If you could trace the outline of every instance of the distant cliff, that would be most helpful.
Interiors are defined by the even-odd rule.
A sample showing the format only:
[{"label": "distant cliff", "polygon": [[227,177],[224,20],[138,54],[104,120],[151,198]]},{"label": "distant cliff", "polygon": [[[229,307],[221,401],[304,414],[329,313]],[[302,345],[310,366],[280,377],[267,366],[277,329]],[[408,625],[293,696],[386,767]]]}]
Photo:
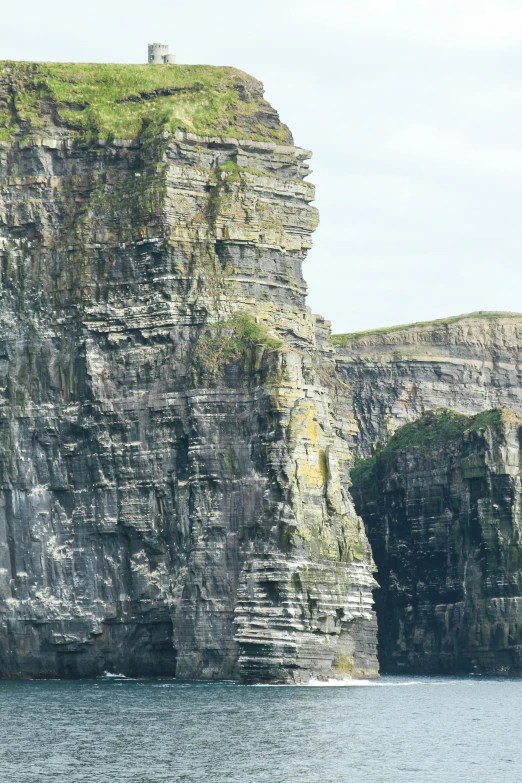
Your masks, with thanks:
[{"label": "distant cliff", "polygon": [[331,339],[335,346],[337,367],[340,378],[351,387],[355,415],[359,429],[359,446],[361,455],[368,456],[377,443],[386,441],[399,426],[416,419],[425,412],[443,406],[469,415],[499,406],[507,406],[522,414],[522,315],[506,313],[474,313],[443,320],[345,335],[336,335]]},{"label": "distant cliff", "polygon": [[522,674],[522,419],[511,410],[495,410],[468,417],[440,408],[399,429],[389,442],[370,459],[359,461],[352,473],[355,508],[362,515],[378,569],[376,599],[379,633],[379,661],[384,672],[434,674],[449,673]]},{"label": "distant cliff", "polygon": [[300,271],[317,221],[313,186],[306,182],[309,152],[293,147],[290,133],[264,99],[260,83],[235,69],[188,66],[171,67],[1,63],[0,72],[0,676],[94,676],[108,670],[135,675],[175,674],[192,678],[228,677],[246,681],[300,681],[312,677],[377,675],[375,616],[372,609],[373,563],[363,526],[354,511],[348,490],[350,448],[356,428],[348,388],[337,379],[323,324],[305,306],[306,287]]}]

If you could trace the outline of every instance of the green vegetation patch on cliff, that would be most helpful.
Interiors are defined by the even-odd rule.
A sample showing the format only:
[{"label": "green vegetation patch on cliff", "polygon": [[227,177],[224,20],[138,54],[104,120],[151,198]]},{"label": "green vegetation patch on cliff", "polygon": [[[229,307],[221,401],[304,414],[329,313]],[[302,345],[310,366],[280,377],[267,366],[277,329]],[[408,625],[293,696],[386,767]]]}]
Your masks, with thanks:
[{"label": "green vegetation patch on cliff", "polygon": [[347,345],[351,342],[368,336],[392,333],[423,327],[450,325],[468,319],[472,319],[489,320],[507,318],[522,318],[522,314],[518,313],[486,311],[473,312],[473,313],[450,317],[443,319],[399,325],[388,327],[384,327],[363,331],[332,335],[330,339],[332,344],[342,346]]},{"label": "green vegetation patch on cliff", "polygon": [[473,416],[468,416],[449,409],[440,408],[426,413],[416,421],[399,428],[386,445],[378,449],[375,455],[366,459],[356,458],[351,474],[352,483],[356,486],[366,481],[375,475],[375,471],[386,462],[388,458],[395,452],[416,449],[428,451],[433,448],[437,448],[454,440],[462,438],[465,432],[477,432],[490,426],[502,425],[506,419],[515,420],[522,422],[512,410],[499,408],[482,412]]},{"label": "green vegetation patch on cliff", "polygon": [[219,373],[226,364],[252,356],[257,346],[263,346],[272,351],[282,348],[283,342],[270,336],[265,326],[256,322],[255,318],[249,313],[233,314],[228,320],[214,323],[209,326],[207,333],[200,338],[196,351],[196,360],[201,370],[211,375]]},{"label": "green vegetation patch on cliff", "polygon": [[281,123],[275,110],[264,100],[262,83],[235,68],[198,65],[142,65],[14,62],[0,60],[0,140],[22,137],[48,135],[58,127],[74,135],[90,134],[103,138],[135,139],[138,135],[144,118],[161,117],[164,130],[172,132],[180,129],[200,135],[217,135],[287,144],[293,144],[289,129]]}]

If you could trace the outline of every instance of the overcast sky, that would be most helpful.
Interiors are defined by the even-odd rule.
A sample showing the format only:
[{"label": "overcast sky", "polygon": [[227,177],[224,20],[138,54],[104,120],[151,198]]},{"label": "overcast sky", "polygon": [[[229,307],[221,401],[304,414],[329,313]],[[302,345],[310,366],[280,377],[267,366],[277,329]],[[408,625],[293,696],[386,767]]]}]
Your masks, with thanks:
[{"label": "overcast sky", "polygon": [[180,62],[233,65],[263,80],[268,98],[292,130],[297,145],[313,150],[312,168],[321,223],[305,266],[311,308],[332,320],[334,331],[348,331],[443,317],[475,310],[522,310],[521,236],[522,176],[522,0],[208,0],[89,0],[88,4],[61,0],[25,0],[24,4],[5,1],[0,28],[0,58],[32,60],[145,62],[148,41],[168,43]]}]

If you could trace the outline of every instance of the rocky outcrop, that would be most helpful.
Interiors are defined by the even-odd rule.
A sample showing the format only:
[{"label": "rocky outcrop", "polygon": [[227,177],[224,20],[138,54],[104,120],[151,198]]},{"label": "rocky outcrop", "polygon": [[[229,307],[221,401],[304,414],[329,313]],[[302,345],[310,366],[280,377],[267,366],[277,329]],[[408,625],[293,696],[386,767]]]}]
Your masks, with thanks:
[{"label": "rocky outcrop", "polygon": [[[101,66],[66,66],[62,83],[60,66],[3,65],[0,94],[7,130],[0,152],[0,676],[93,676],[109,670],[131,675],[173,675],[190,678],[233,678],[245,681],[297,681],[317,677],[376,676],[376,621],[372,610],[373,564],[365,532],[348,495],[350,448],[356,428],[348,389],[335,375],[325,324],[307,309],[301,267],[317,222],[313,186],[306,182],[308,152],[292,146],[290,134],[264,100],[259,82],[231,69],[212,68],[116,66],[111,78]],[[111,136],[127,122],[130,129],[124,141]]]},{"label": "rocky outcrop", "polygon": [[434,322],[333,337],[339,376],[352,390],[355,414],[359,430],[359,448],[361,456],[369,456],[377,443],[385,443],[397,428],[438,407],[447,407],[465,414],[471,414],[497,407],[510,407],[522,414],[522,315],[505,313],[475,313]]},{"label": "rocky outcrop", "polygon": [[389,442],[370,459],[359,461],[353,472],[353,491],[356,508],[364,520],[378,569],[376,599],[379,630],[379,661],[384,672],[431,674],[451,673],[522,674],[522,419],[511,410],[499,409],[468,417],[440,408],[399,429]]}]

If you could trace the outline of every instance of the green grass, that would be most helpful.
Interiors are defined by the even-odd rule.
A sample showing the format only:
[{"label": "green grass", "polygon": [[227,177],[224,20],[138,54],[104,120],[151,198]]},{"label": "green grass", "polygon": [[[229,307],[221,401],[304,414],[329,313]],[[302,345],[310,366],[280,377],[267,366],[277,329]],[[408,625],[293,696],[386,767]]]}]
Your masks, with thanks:
[{"label": "green grass", "polygon": [[170,66],[20,62],[0,61],[0,140],[45,134],[56,125],[75,135],[88,133],[103,138],[133,139],[138,136],[144,119],[161,120],[162,128],[171,132],[181,129],[201,135],[221,135],[291,144],[292,138],[288,128],[279,122],[276,114],[262,96],[262,85],[256,80],[235,68],[194,65],[174,65]]},{"label": "green grass", "polygon": [[228,363],[252,356],[253,352],[258,345],[264,345],[270,352],[282,348],[283,342],[270,336],[265,326],[256,322],[253,316],[248,313],[235,314],[226,321],[211,324],[206,334],[200,338],[196,351],[196,360],[200,368],[211,375],[217,374]]},{"label": "green grass", "polygon": [[378,449],[375,455],[366,459],[356,459],[351,472],[352,483],[356,486],[370,478],[378,464],[382,464],[393,453],[406,450],[417,449],[428,451],[432,448],[437,448],[454,440],[462,438],[465,432],[476,432],[491,426],[501,426],[506,420],[515,421],[522,425],[522,421],[512,409],[498,408],[482,412],[472,416],[468,416],[449,409],[440,408],[428,412],[415,421],[407,424],[398,429],[386,445]]},{"label": "green grass", "polygon": [[494,426],[501,423],[504,410],[500,408],[482,412],[474,416],[468,416],[449,409],[441,408],[428,412],[414,422],[405,425],[397,430],[382,452],[387,452],[419,447],[424,448],[460,437],[466,431],[477,431],[488,426]]},{"label": "green grass", "polygon": [[335,345],[346,345],[350,342],[359,338],[374,335],[391,333],[420,327],[438,325],[447,325],[459,322],[465,319],[490,319],[522,317],[521,313],[477,311],[473,313],[450,317],[431,321],[417,322],[389,327],[385,327],[364,331],[332,335],[331,339],[331,343]]}]

